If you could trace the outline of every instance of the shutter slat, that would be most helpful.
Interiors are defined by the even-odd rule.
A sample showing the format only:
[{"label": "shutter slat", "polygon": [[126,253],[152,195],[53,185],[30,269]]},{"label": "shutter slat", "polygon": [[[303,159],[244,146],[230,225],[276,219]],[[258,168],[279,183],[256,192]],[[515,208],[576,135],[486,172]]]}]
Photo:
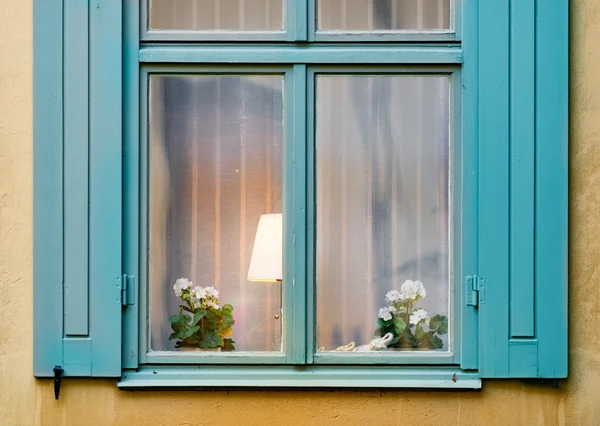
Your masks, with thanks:
[{"label": "shutter slat", "polygon": [[568,338],[568,62],[568,0],[537,1],[537,103],[538,107],[536,125],[536,270],[537,328],[539,353],[538,370],[539,377],[561,378],[567,376]]},{"label": "shutter slat", "polygon": [[[460,364],[462,368],[474,370],[478,368],[478,307],[467,304],[468,294],[473,289],[472,282],[473,276],[477,274],[478,266],[477,242],[478,238],[478,124],[478,53],[479,49],[478,18],[478,3],[473,1],[465,4],[463,10],[463,20],[471,24],[464,26],[463,35],[463,51],[464,61],[462,73],[462,126],[461,157],[460,161],[463,172],[459,175],[455,172],[455,179],[460,179],[460,183],[456,184],[454,188],[461,188],[462,196],[460,205],[455,205],[454,235],[461,235],[461,264],[460,274],[458,268],[454,285],[462,284],[461,290],[456,292],[456,297],[460,296],[460,309],[456,309],[460,316]],[[468,275],[471,280],[466,280]]]},{"label": "shutter slat", "polygon": [[479,3],[479,140],[479,273],[483,280],[480,284],[480,289],[479,367],[481,372],[503,375],[508,371],[508,340],[509,246],[509,89],[508,71],[509,67],[509,37],[508,0],[485,1]]},{"label": "shutter slat", "polygon": [[90,13],[90,220],[90,272],[91,324],[93,335],[92,376],[120,376],[121,364],[121,289],[122,197],[122,62],[122,21],[120,0],[109,0],[93,4]]},{"label": "shutter slat", "polygon": [[62,361],[62,309],[63,295],[62,291],[63,271],[63,204],[62,169],[63,161],[62,140],[63,136],[62,119],[63,94],[62,89],[63,73],[62,46],[62,1],[36,0],[34,10],[34,211],[34,376],[39,377],[49,377],[54,375],[52,370],[55,365],[60,365]]}]

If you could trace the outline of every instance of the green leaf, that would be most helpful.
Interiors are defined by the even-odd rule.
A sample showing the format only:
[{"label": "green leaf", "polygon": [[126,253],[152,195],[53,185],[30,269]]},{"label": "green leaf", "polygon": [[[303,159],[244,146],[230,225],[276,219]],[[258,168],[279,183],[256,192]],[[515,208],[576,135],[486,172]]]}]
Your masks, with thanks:
[{"label": "green leaf", "polygon": [[195,313],[193,319],[192,324],[196,325],[205,315],[207,311],[202,309]]},{"label": "green leaf", "polygon": [[235,350],[233,343],[236,343],[230,338],[225,338],[227,339],[223,339],[223,345],[222,347],[224,351],[231,351]]},{"label": "green leaf", "polygon": [[214,330],[217,328],[217,324],[218,318],[214,311],[212,309],[208,309],[204,317],[205,319],[204,325],[205,323],[205,329],[210,330]]},{"label": "green leaf", "polygon": [[397,335],[399,336],[395,336],[392,340],[390,344],[391,345],[396,345],[400,340],[401,336]]},{"label": "green leaf", "polygon": [[438,333],[436,334],[444,335],[448,333],[448,320],[446,316],[438,315],[436,315],[431,318],[429,324],[429,329],[434,330]]},{"label": "green leaf", "polygon": [[176,314],[178,315],[173,315],[168,318],[168,321],[171,323],[178,322],[180,320],[181,316],[181,314]]},{"label": "green leaf", "polygon": [[192,317],[188,316],[189,315],[184,315],[184,319],[186,323],[190,323],[192,321]]},{"label": "green leaf", "polygon": [[420,341],[423,337],[425,334],[425,333],[421,326],[417,324],[415,334],[415,338]]},{"label": "green leaf", "polygon": [[224,317],[221,322],[220,325],[219,330],[226,330],[230,328],[234,325],[235,321],[233,318],[229,317]]},{"label": "green leaf", "polygon": [[379,327],[388,327],[392,324],[391,321],[386,321],[379,317],[377,323]]},{"label": "green leaf", "polygon": [[173,333],[169,335],[169,340],[172,340],[178,337],[177,334],[178,333]]},{"label": "green leaf", "polygon": [[223,305],[221,309],[224,311],[231,312],[234,310],[233,306],[230,304],[227,304]]},{"label": "green leaf", "polygon": [[185,329],[187,326],[183,317],[180,317],[176,322],[172,322],[171,325],[172,330],[176,333],[178,333]]},{"label": "green leaf", "polygon": [[392,320],[393,322],[394,329],[394,333],[395,335],[399,335],[403,333],[406,328],[406,323],[402,318],[394,316]]},{"label": "green leaf", "polygon": [[435,333],[434,331],[430,331],[426,332],[423,330],[423,332],[421,336],[417,339],[417,346],[420,348],[429,348],[430,346],[430,342],[431,336]]},{"label": "green leaf", "polygon": [[382,331],[382,327],[379,327],[374,330],[374,334],[372,334],[376,337],[381,337],[385,334]]},{"label": "green leaf", "polygon": [[432,334],[430,338],[430,345],[431,349],[439,349],[443,348],[443,343],[441,339],[434,334]]},{"label": "green leaf", "polygon": [[194,335],[184,340],[185,344],[192,346],[197,346],[198,343],[200,339],[198,338],[196,334],[194,334]]},{"label": "green leaf", "polygon": [[411,331],[409,327],[406,327],[403,333],[402,334],[400,341],[400,345],[402,346],[409,347],[416,347],[418,342],[417,341]]},{"label": "green leaf", "polygon": [[178,333],[178,337],[183,340],[189,338],[199,330],[199,327],[197,326],[191,326],[193,327],[186,328],[180,332]]},{"label": "green leaf", "polygon": [[208,331],[210,332],[205,333],[204,338],[200,341],[199,346],[201,348],[215,348],[219,347],[224,344],[223,338],[213,331]]}]

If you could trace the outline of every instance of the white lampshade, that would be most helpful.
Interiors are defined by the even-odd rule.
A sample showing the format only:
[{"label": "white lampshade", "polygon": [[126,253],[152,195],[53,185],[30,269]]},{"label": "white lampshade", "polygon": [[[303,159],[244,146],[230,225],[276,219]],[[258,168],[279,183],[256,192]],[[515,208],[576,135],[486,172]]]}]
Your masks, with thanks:
[{"label": "white lampshade", "polygon": [[283,231],[282,214],[265,214],[261,215],[258,226],[248,273],[248,281],[253,282],[276,282],[282,280],[282,267],[283,263],[282,254],[282,235]]}]

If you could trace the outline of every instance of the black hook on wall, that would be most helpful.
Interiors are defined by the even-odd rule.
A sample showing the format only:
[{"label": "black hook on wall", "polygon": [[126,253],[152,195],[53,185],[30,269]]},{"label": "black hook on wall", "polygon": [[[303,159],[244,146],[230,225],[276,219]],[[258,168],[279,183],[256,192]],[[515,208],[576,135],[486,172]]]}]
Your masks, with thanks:
[{"label": "black hook on wall", "polygon": [[61,366],[58,365],[53,368],[54,376],[54,390],[55,400],[59,400],[60,387],[61,385],[62,375],[64,371]]}]

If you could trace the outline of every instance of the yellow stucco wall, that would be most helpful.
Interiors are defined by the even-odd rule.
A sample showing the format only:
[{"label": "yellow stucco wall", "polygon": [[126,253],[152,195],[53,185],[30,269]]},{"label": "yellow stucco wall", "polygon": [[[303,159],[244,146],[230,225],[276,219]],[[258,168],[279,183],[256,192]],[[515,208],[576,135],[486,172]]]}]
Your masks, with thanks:
[{"label": "yellow stucco wall", "polygon": [[486,381],[481,392],[308,392],[274,391],[254,392],[118,392],[113,380],[65,380],[59,402],[54,400],[51,380],[37,381],[32,375],[32,0],[0,0],[0,425],[59,425],[114,424],[118,425],[223,424],[363,424],[381,422],[388,424],[453,424],[600,425],[600,337],[597,330],[600,325],[600,0],[571,0],[571,177],[570,298],[570,379],[559,389],[514,381]]}]

